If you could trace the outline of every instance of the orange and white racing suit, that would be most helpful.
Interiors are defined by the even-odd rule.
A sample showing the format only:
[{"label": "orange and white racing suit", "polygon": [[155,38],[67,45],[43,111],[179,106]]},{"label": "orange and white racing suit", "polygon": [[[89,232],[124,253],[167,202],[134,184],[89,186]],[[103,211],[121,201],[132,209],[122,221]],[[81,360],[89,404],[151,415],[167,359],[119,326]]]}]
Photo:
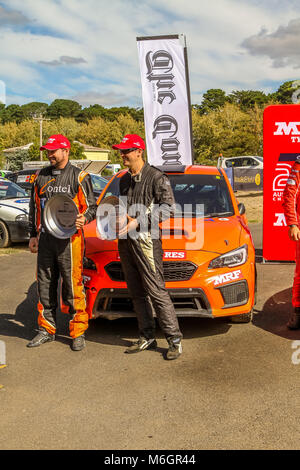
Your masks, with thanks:
[{"label": "orange and white racing suit", "polygon": [[32,188],[29,218],[30,237],[39,237],[37,264],[37,276],[39,300],[38,305],[38,323],[40,328],[54,335],[56,331],[56,311],[58,304],[58,297],[59,277],[62,281],[61,288],[61,311],[71,315],[69,326],[70,330],[70,336],[74,338],[81,336],[88,327],[88,315],[86,311],[86,305],[82,274],[82,266],[84,251],[84,238],[82,230],[78,230],[70,239],[59,239],[48,232],[43,219],[44,206],[51,197],[61,193],[69,196],[75,203],[80,213],[83,213],[88,223],[95,218],[97,206],[93,192],[90,175],[69,163],[64,169],[58,170],[50,166],[42,169],[36,179]]}]

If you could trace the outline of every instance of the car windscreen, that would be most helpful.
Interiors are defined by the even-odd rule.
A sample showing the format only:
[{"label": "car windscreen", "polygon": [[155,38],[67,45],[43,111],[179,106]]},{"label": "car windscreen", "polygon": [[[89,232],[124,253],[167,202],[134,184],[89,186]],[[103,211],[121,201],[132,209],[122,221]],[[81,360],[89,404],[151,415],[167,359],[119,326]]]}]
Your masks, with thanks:
[{"label": "car windscreen", "polygon": [[20,187],[16,184],[10,181],[0,181],[0,199],[8,199],[18,197],[27,197],[26,191]]},{"label": "car windscreen", "polygon": [[108,180],[98,175],[94,174],[90,174],[93,188],[95,190],[101,191],[105,187],[108,182]]},{"label": "car windscreen", "polygon": [[224,178],[220,175],[199,175],[186,174],[182,175],[168,175],[170,180],[174,195],[175,201],[177,205],[177,212],[175,215],[180,216],[180,212],[184,212],[185,215],[203,215],[206,217],[213,217],[227,215],[233,215],[234,211],[228,187]]},{"label": "car windscreen", "polygon": [[[185,174],[181,175],[169,174],[168,176],[172,187],[177,208],[175,217],[181,217],[183,212],[187,216],[194,216],[196,215],[208,217],[213,217],[229,215],[233,215],[234,211],[232,201],[227,184],[223,176],[219,175],[199,175]],[[119,184],[120,178],[114,178],[105,192],[104,197],[111,196],[119,196]]]}]

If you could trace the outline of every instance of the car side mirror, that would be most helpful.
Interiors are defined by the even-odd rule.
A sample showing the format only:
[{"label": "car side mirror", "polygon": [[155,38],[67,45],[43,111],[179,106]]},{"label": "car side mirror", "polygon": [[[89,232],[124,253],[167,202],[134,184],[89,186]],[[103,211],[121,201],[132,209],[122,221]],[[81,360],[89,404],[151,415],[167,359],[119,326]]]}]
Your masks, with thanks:
[{"label": "car side mirror", "polygon": [[238,206],[239,211],[240,215],[241,215],[245,214],[246,210],[245,205],[243,203],[239,203]]}]

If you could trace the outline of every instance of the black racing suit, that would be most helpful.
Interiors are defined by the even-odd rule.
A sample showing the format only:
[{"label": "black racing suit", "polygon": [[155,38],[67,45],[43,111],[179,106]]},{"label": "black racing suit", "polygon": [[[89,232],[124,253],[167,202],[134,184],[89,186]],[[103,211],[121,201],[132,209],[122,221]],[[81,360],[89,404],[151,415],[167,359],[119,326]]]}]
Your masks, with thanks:
[{"label": "black racing suit", "polygon": [[46,330],[51,334],[55,334],[56,328],[56,316],[59,276],[62,280],[61,293],[61,310],[71,315],[70,324],[70,335],[74,338],[82,335],[88,326],[88,315],[86,311],[86,306],[82,275],[82,265],[84,250],[84,239],[82,230],[77,231],[70,239],[60,239],[47,232],[43,218],[44,206],[50,198],[58,194],[68,195],[75,203],[80,213],[84,214],[88,223],[95,218],[97,207],[92,188],[90,176],[68,162],[64,169],[58,170],[50,166],[42,169],[36,179],[32,188],[29,215],[30,236],[39,238],[37,265],[37,275],[39,299],[38,306],[39,315],[38,320],[39,327]]},{"label": "black racing suit", "polygon": [[[140,223],[139,228],[140,232],[134,237],[128,234],[126,239],[119,239],[118,244],[122,266],[130,295],[131,295],[138,321],[140,336],[150,339],[155,338],[155,322],[153,316],[153,308],[155,312],[162,330],[169,341],[182,338],[173,304],[165,286],[163,275],[163,252],[159,222],[168,218],[174,210],[175,202],[169,179],[160,170],[145,163],[140,173],[133,177],[129,171],[120,179],[120,195],[127,198],[128,214],[135,218],[136,214],[130,211],[133,205],[143,205],[147,211],[141,211],[138,219]],[[155,211],[159,205],[160,212]]]}]

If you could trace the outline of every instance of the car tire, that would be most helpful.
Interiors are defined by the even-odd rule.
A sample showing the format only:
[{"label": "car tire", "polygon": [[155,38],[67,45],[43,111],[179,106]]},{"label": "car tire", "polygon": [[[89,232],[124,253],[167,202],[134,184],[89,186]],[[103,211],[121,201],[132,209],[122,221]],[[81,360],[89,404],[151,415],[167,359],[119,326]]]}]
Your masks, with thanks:
[{"label": "car tire", "polygon": [[251,309],[251,311],[247,313],[243,314],[234,315],[230,317],[230,321],[233,323],[248,323],[252,321],[253,319],[253,309]]},{"label": "car tire", "polygon": [[0,248],[5,248],[9,246],[10,246],[11,243],[9,231],[7,227],[3,221],[0,221]]}]

